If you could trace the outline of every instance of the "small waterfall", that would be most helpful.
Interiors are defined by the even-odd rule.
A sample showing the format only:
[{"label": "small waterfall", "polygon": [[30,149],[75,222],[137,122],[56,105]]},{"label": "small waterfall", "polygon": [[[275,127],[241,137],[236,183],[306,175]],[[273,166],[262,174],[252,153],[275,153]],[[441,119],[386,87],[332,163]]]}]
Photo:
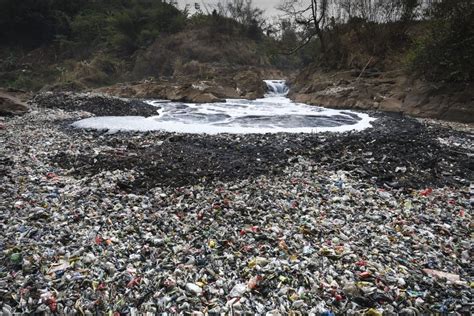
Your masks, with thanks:
[{"label": "small waterfall", "polygon": [[288,94],[289,90],[285,80],[264,80],[264,81],[267,86],[267,96],[285,96]]}]

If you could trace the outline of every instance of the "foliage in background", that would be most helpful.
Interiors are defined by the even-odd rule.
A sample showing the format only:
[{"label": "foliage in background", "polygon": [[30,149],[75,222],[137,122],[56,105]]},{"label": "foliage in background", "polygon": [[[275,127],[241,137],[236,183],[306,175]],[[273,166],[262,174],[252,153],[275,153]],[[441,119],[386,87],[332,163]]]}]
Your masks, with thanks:
[{"label": "foliage in background", "polygon": [[[138,50],[150,46],[158,37],[179,32],[185,28],[187,21],[186,14],[167,2],[156,0],[22,0],[0,0],[0,84],[17,88],[37,89],[45,83],[60,82],[67,85],[72,84],[76,86],[94,86],[108,84],[123,76],[127,69],[121,59],[133,64],[134,53]],[[109,64],[109,68],[115,71],[104,71],[100,65]]]},{"label": "foliage in background", "polygon": [[58,35],[70,35],[70,14],[74,14],[75,8],[66,6],[59,1],[45,0],[46,1],[25,0],[21,1],[11,0],[0,0],[0,37],[2,40],[0,45],[16,45],[27,48],[34,48],[52,40]]},{"label": "foliage in background", "polygon": [[[310,59],[320,66],[328,69],[357,68],[363,67],[369,61],[373,61],[372,66],[377,63],[379,67],[384,68],[383,61],[389,56],[400,53],[407,45],[406,32],[414,22],[422,5],[418,0],[393,0],[389,1],[375,0],[358,0],[354,1],[342,0],[312,0],[300,1],[286,0],[281,4],[280,9],[285,14],[285,18],[291,26],[298,39],[290,52],[298,54],[298,51],[312,52],[312,56],[302,55],[305,65]],[[308,46],[312,48],[308,51]]]},{"label": "foliage in background", "polygon": [[80,45],[108,45],[120,51],[129,52],[143,45],[149,44],[160,33],[173,33],[182,30],[186,21],[186,15],[168,2],[156,0],[106,0],[102,1],[84,0],[21,0],[0,0],[0,36],[3,40],[0,45],[7,46],[18,46],[31,49],[48,44],[56,40],[68,41]]},{"label": "foliage in background", "polygon": [[[474,48],[473,7],[471,0],[318,0],[286,1],[282,7],[287,16],[270,25],[263,15],[263,11],[253,6],[252,0],[220,0],[213,11],[206,8],[206,13],[199,9],[191,16],[188,9],[181,11],[168,2],[159,0],[0,0],[0,84],[18,88],[38,89],[45,83],[60,84],[76,88],[97,86],[122,81],[196,74],[201,78],[216,78],[220,71],[206,68],[222,69],[237,66],[271,66],[291,70],[300,69],[313,63],[323,69],[361,69],[367,65],[374,69],[387,70],[402,68],[408,65],[411,73],[432,81],[472,81]],[[294,6],[302,2],[302,12]]]},{"label": "foliage in background", "polygon": [[472,0],[329,0],[307,0],[301,1],[285,0],[280,7],[285,14],[298,41],[281,38],[288,47],[293,47],[293,54],[306,64],[309,60],[301,52],[310,52],[310,60],[320,67],[328,69],[348,69],[370,67],[385,70],[408,68],[411,74],[433,81],[473,81],[474,45],[474,5]]},{"label": "foliage in background", "polygon": [[186,18],[183,13],[173,6],[165,2],[157,1],[131,0],[131,6],[114,13],[109,19],[110,37],[110,42],[113,47],[126,54],[130,54],[140,47],[150,45],[156,37],[163,33],[174,33],[182,30],[185,26]]},{"label": "foliage in background", "polygon": [[474,80],[474,6],[471,0],[452,0],[450,1],[444,1],[434,6],[426,29],[423,33],[414,39],[414,44],[407,57],[408,62],[414,72],[419,75],[431,81],[449,81],[454,82]]}]

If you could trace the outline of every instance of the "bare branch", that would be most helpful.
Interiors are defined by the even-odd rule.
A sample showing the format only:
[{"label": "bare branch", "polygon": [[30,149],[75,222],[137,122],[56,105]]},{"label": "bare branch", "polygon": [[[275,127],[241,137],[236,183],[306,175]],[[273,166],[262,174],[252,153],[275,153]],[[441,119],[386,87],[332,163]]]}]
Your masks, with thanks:
[{"label": "bare branch", "polygon": [[310,33],[303,41],[302,43],[290,51],[284,52],[282,52],[282,54],[287,55],[292,55],[310,43],[311,39],[317,34],[314,33]]}]

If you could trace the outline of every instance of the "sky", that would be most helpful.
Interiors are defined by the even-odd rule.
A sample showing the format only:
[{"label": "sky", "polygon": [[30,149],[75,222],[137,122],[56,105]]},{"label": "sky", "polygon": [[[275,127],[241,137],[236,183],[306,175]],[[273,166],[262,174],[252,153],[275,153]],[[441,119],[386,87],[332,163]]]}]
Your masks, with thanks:
[{"label": "sky", "polygon": [[[281,3],[281,0],[253,0],[252,2],[254,6],[264,10],[267,17],[276,16],[280,12],[274,8]],[[204,4],[211,7],[220,1],[218,0],[178,0],[178,6],[183,9],[186,4],[190,4],[192,9],[194,7],[194,3],[199,3],[204,12]]]}]

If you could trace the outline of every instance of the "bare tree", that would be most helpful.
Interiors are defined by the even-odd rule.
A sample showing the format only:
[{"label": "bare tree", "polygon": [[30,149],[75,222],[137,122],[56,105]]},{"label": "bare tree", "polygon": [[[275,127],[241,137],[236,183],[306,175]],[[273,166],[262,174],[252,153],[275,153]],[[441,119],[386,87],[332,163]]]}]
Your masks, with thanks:
[{"label": "bare tree", "polygon": [[249,24],[262,21],[263,10],[253,6],[252,0],[233,0],[229,2],[228,1],[227,6],[230,17],[244,25],[249,25]]},{"label": "bare tree", "polygon": [[287,54],[292,54],[306,45],[315,37],[319,39],[321,46],[321,51],[323,55],[326,51],[326,47],[324,35],[324,30],[327,20],[327,15],[329,0],[310,0],[308,4],[307,1],[295,0],[286,0],[277,8],[281,11],[290,19],[302,28],[302,43]]},{"label": "bare tree", "polygon": [[284,0],[277,8],[284,13],[286,19],[293,21],[298,27],[298,31],[301,40],[299,45],[292,50],[286,53],[291,54],[304,47],[315,38],[319,39],[321,54],[324,56],[327,52],[329,41],[327,37],[328,31],[338,23],[344,23],[353,18],[358,18],[366,22],[381,23],[386,23],[398,21],[408,22],[421,16],[422,12],[434,2],[438,2],[443,0]]}]

